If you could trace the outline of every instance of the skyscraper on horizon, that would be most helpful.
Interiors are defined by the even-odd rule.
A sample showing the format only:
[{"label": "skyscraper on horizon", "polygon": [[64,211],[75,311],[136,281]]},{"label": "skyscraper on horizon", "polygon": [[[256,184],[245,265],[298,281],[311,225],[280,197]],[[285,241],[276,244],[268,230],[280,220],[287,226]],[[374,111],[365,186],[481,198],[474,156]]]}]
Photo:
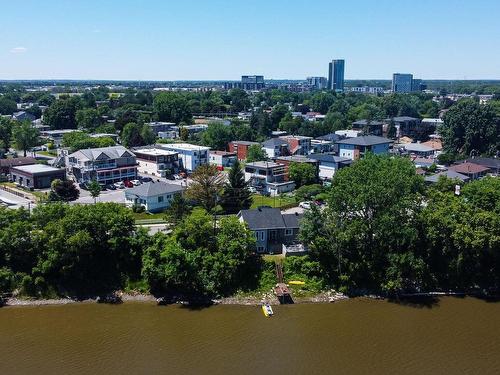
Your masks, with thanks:
[{"label": "skyscraper on horizon", "polygon": [[392,91],[396,93],[405,93],[418,92],[425,88],[423,84],[421,79],[414,79],[413,74],[399,73],[394,73],[392,81]]},{"label": "skyscraper on horizon", "polygon": [[345,60],[341,59],[335,59],[337,60],[332,60],[329,64],[328,84],[328,88],[337,92],[342,92],[344,89],[344,78]]}]

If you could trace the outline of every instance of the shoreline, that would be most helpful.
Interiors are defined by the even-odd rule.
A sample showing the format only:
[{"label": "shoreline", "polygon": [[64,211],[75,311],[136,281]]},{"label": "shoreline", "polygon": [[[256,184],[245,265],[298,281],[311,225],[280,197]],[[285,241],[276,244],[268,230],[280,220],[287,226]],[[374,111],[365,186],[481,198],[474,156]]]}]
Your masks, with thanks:
[{"label": "shoreline", "polygon": [[[111,304],[134,303],[153,303],[159,305],[204,305],[209,306],[214,305],[253,306],[258,306],[265,302],[271,305],[280,305],[278,298],[271,292],[245,296],[234,296],[215,299],[203,299],[192,301],[184,299],[167,300],[164,298],[158,298],[151,294],[115,292],[117,293],[106,297],[92,297],[80,299],[66,297],[60,298],[44,299],[11,297],[3,299],[3,303],[0,302],[0,307],[33,306],[52,306],[74,304],[83,304],[98,303]],[[325,304],[338,302],[355,298],[365,298],[381,300],[393,300],[397,299],[406,300],[424,298],[435,298],[451,296],[458,297],[465,297],[492,298],[492,296],[480,295],[476,293],[454,292],[431,292],[423,293],[403,294],[396,298],[372,294],[353,296],[350,297],[341,293],[332,290],[322,292],[311,296],[293,297],[293,304]]]}]

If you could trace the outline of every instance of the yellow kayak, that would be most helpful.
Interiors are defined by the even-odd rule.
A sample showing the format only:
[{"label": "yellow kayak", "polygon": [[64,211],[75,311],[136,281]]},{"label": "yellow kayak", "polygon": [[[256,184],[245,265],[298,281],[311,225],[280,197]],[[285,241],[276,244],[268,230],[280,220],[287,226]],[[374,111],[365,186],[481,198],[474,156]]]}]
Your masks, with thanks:
[{"label": "yellow kayak", "polygon": [[294,285],[305,285],[305,282],[301,281],[290,281],[289,284]]},{"label": "yellow kayak", "polygon": [[267,317],[271,317],[274,314],[272,309],[270,305],[268,304],[263,304],[261,307],[264,315]]}]

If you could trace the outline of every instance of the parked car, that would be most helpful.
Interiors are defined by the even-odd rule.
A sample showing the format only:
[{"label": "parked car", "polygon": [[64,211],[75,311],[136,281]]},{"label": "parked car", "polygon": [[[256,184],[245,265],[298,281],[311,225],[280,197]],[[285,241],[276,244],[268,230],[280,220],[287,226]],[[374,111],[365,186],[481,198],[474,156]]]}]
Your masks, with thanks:
[{"label": "parked car", "polygon": [[140,180],[144,183],[151,182],[152,180],[152,178],[150,177],[141,177]]},{"label": "parked car", "polygon": [[99,185],[101,189],[101,191],[103,191],[107,189],[106,186],[107,185],[103,183],[99,183]]},{"label": "parked car", "polygon": [[175,178],[173,179],[178,180],[182,180],[183,178],[178,174],[176,174],[172,176]]},{"label": "parked car", "polygon": [[116,190],[117,187],[113,184],[107,184],[106,187],[106,189],[111,190]]},{"label": "parked car", "polygon": [[123,181],[123,182],[125,186],[125,187],[130,188],[134,186],[132,182],[128,180],[127,180]]},{"label": "parked car", "polygon": [[303,208],[304,209],[310,209],[311,207],[311,202],[305,201],[306,202],[301,202],[299,203],[299,207]]},{"label": "parked car", "polygon": [[175,180],[175,179],[174,175],[170,174],[169,174],[165,176],[166,179],[171,180]]},{"label": "parked car", "polygon": [[125,187],[125,186],[124,182],[120,181],[115,183],[114,182],[114,186],[119,189],[124,189]]},{"label": "parked car", "polygon": [[131,182],[133,186],[137,186],[141,184],[141,181],[137,179],[129,181]]}]

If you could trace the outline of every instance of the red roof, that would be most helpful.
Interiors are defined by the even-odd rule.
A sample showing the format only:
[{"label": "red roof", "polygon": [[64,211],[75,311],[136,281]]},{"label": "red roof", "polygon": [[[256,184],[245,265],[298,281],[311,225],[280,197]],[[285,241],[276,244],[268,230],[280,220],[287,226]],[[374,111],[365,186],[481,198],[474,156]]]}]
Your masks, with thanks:
[{"label": "red roof", "polygon": [[465,162],[463,163],[451,166],[447,169],[454,171],[458,173],[467,174],[473,174],[482,173],[490,170],[488,168],[481,165],[469,162]]}]

